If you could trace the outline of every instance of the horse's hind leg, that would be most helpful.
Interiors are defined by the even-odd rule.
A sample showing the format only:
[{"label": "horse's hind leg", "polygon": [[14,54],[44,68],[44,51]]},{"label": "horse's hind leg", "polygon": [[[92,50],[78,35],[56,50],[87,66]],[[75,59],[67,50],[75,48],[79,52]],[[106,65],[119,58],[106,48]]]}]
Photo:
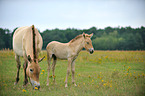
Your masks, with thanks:
[{"label": "horse's hind leg", "polygon": [[17,63],[17,71],[16,82],[13,84],[16,85],[18,83],[19,79],[19,72],[21,65],[20,58],[21,57],[15,54],[15,58]]},{"label": "horse's hind leg", "polygon": [[52,55],[50,55],[47,51],[47,56],[48,68],[48,73],[47,82],[47,86],[49,86],[49,79],[50,69],[50,65],[52,57]]},{"label": "horse's hind leg", "polygon": [[54,84],[55,82],[55,67],[57,59],[55,55],[54,54],[52,55],[53,59],[52,69],[53,79]]}]

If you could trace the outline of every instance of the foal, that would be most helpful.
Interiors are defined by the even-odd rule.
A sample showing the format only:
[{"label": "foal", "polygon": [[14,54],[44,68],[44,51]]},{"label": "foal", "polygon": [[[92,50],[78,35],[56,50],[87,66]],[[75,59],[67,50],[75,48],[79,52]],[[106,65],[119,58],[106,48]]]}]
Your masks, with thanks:
[{"label": "foal", "polygon": [[84,33],[80,35],[79,35],[70,41],[71,42],[66,43],[62,43],[55,41],[50,42],[47,46],[46,48],[47,52],[48,69],[47,85],[49,85],[49,81],[50,65],[51,59],[53,58],[52,70],[53,74],[53,80],[55,84],[55,72],[54,74],[56,62],[57,58],[65,60],[67,59],[68,61],[68,65],[66,78],[65,83],[65,87],[68,87],[67,83],[68,81],[68,77],[71,69],[72,73],[72,82],[76,87],[77,85],[76,86],[74,78],[75,68],[75,60],[77,57],[80,51],[84,48],[92,54],[94,51],[94,47],[93,49],[91,38],[93,35],[93,33],[89,35]]}]

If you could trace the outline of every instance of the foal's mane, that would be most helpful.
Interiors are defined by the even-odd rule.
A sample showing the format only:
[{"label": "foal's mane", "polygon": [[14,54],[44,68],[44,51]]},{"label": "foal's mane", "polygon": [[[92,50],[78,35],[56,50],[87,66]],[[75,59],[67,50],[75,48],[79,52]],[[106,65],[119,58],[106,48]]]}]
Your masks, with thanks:
[{"label": "foal's mane", "polygon": [[82,37],[82,34],[81,34],[77,36],[68,43],[72,43],[78,39]]},{"label": "foal's mane", "polygon": [[34,58],[34,62],[36,62],[37,56],[37,45],[36,34],[34,25],[32,25],[32,31],[33,35],[32,33],[33,37],[32,35],[33,39],[33,50]]}]

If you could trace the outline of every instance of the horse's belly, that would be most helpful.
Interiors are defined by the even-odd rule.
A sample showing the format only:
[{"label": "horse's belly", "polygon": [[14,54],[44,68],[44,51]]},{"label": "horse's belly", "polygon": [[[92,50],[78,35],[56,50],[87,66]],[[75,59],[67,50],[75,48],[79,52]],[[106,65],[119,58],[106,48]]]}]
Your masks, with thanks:
[{"label": "horse's belly", "polygon": [[13,48],[14,51],[17,55],[22,56],[23,56],[23,54],[22,45],[18,44],[19,45],[15,44],[14,43]]}]

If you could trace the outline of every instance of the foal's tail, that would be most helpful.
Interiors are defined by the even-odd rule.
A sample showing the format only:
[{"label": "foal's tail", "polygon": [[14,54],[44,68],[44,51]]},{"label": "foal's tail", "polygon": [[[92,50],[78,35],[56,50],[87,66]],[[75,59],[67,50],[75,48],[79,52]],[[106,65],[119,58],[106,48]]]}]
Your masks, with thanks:
[{"label": "foal's tail", "polygon": [[53,53],[52,56],[53,60],[56,60],[57,58]]}]

